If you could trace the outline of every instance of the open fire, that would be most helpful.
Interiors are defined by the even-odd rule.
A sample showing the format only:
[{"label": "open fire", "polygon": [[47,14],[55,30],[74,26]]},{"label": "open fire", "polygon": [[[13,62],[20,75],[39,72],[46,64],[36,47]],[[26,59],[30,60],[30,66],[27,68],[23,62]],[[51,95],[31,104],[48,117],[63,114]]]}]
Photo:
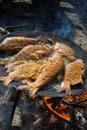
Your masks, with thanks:
[{"label": "open fire", "polygon": [[76,103],[77,102],[83,100],[87,97],[87,92],[83,92],[80,96],[76,96],[72,97],[73,96],[68,96],[64,99],[67,103],[67,104],[57,98],[50,97],[44,96],[46,97],[42,97],[36,96],[30,99],[29,98],[27,93],[22,92],[19,100],[18,101],[14,114],[12,122],[12,127],[11,125],[12,130],[17,127],[17,128],[21,128],[23,130],[30,130],[28,129],[37,130],[62,130],[60,129],[67,130],[86,130],[87,128],[87,116],[86,118],[87,112],[87,103],[86,98],[85,102],[80,103],[77,105],[66,105],[69,103]]},{"label": "open fire", "polygon": [[[71,119],[72,121],[73,108],[71,107],[81,107],[86,108],[87,106],[87,91],[86,91],[82,93],[78,96],[69,96],[65,97],[66,102],[64,104],[64,100],[62,101],[61,99],[49,97],[44,97],[43,100],[44,100],[46,105],[54,114],[63,119],[69,122],[71,121],[72,123]],[[69,104],[70,103],[72,104]]]},{"label": "open fire", "polygon": [[[10,100],[8,97],[9,95],[6,88],[6,90],[5,90],[1,87],[0,96],[4,97],[7,102],[7,104],[1,97],[2,102],[0,104],[1,112],[0,114],[0,118],[3,117],[1,113],[4,113],[4,120],[7,124],[0,122],[0,127],[1,125],[2,130],[7,130],[10,128],[7,126],[11,126],[11,130],[17,130],[15,129],[22,130],[86,130],[87,128],[87,92],[84,92],[77,96],[68,96],[64,98],[50,97],[46,96],[42,97],[37,96],[32,99],[33,100],[29,99],[28,95],[23,92],[20,95],[19,100],[13,93],[9,90],[7,90],[11,92]],[[0,16],[0,26],[4,28],[7,26],[26,25],[28,25],[29,29],[29,30],[40,31],[46,31],[61,37],[75,42],[87,50],[86,45],[85,47],[87,31],[86,33],[87,26],[86,22],[87,18],[86,19],[87,9],[87,4],[86,0],[72,1],[66,0],[60,2],[60,5],[55,4],[55,2],[49,4],[47,1],[44,5],[42,2],[39,6],[35,6],[38,5],[37,3],[33,4],[33,5],[27,2],[27,4],[13,3],[11,5],[7,6],[1,5]],[[9,122],[8,124],[7,122],[7,117],[6,113],[8,113],[8,117],[10,117]],[[9,115],[9,113],[7,109],[8,108],[12,110],[12,111]],[[4,105],[3,106],[4,103],[7,108],[6,107],[2,109]],[[11,29],[8,31],[12,31],[16,29],[14,28],[15,29]],[[6,32],[0,32],[4,34],[5,36]],[[11,102],[12,104],[11,109],[10,107]],[[4,112],[1,111],[6,109],[5,110]],[[18,30],[22,30],[21,28]],[[82,9],[81,7],[82,4]],[[7,11],[8,8],[8,13]]]}]

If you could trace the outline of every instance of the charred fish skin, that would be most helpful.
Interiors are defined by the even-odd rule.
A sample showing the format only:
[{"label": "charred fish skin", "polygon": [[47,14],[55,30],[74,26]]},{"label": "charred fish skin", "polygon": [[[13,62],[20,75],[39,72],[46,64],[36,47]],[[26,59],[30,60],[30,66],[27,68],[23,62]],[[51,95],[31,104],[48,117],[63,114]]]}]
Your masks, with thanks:
[{"label": "charred fish skin", "polygon": [[41,42],[41,36],[40,36],[36,38],[20,37],[9,37],[4,40],[0,45],[0,51],[4,51],[5,53],[14,52],[18,52],[19,51],[24,47],[28,45],[34,45],[38,43],[40,40]]},{"label": "charred fish skin", "polygon": [[39,73],[36,74],[36,80],[28,85],[20,86],[16,89],[19,90],[29,90],[29,95],[30,97],[34,95],[40,88],[44,87],[44,85],[45,85],[51,81],[52,79],[58,75],[58,72],[59,74],[64,67],[64,62],[62,57],[56,53],[56,54],[53,55],[51,59],[47,62],[45,66],[43,67],[42,68],[39,72]]},{"label": "charred fish skin", "polygon": [[84,64],[82,59],[78,59],[74,61],[65,66],[65,70],[64,81],[62,83],[60,88],[58,92],[62,92],[65,91],[67,95],[71,95],[71,90],[70,85],[75,85],[79,83],[83,84],[81,83],[83,83],[83,78],[85,70],[85,64]]}]

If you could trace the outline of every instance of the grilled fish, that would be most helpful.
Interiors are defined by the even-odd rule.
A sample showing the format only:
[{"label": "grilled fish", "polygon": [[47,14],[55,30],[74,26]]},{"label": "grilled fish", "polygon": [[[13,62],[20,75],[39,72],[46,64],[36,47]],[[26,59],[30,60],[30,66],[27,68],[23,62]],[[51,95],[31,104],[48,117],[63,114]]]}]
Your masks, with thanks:
[{"label": "grilled fish", "polygon": [[25,47],[19,52],[15,55],[9,58],[4,59],[0,59],[0,64],[5,65],[5,68],[7,71],[8,72],[13,69],[14,69],[14,67],[24,62],[24,61],[28,61],[27,62],[31,60],[34,61],[42,60],[45,56],[45,60],[47,58],[52,51],[53,50],[51,46],[45,44],[41,44],[39,45],[29,45]]},{"label": "grilled fish", "polygon": [[64,66],[64,62],[62,57],[56,53],[57,54],[54,53],[53,55],[48,61],[40,70],[36,75],[36,77],[35,81],[34,81],[28,85],[19,86],[17,89],[18,90],[23,90],[24,89],[25,90],[29,90],[29,93],[30,97],[34,95],[38,90],[48,83],[55,77],[60,73]]},{"label": "grilled fish", "polygon": [[37,63],[35,62],[26,62],[22,64],[15,67],[13,71],[9,73],[9,75],[5,77],[1,77],[0,80],[1,82],[2,80],[3,84],[7,86],[11,81],[16,80],[21,81],[25,79],[29,79],[32,75],[36,73],[39,68],[40,70],[40,66],[41,68],[43,64],[42,62]]},{"label": "grilled fish", "polygon": [[[50,54],[52,51],[53,50],[52,47],[51,47],[47,45],[42,44],[38,45],[30,45],[25,47],[19,52],[14,56],[10,58],[2,59],[0,60],[0,64],[1,64],[5,65],[5,69],[9,69],[10,71],[10,68],[16,67],[14,65],[20,64],[22,60],[23,63],[23,61],[27,61],[27,62],[31,60],[34,61],[42,60],[44,57],[46,59]],[[14,64],[15,61],[17,64]]]},{"label": "grilled fish", "polygon": [[56,42],[56,44],[54,46],[54,50],[58,53],[63,57],[69,59],[71,61],[75,60],[75,53],[73,49],[66,45],[61,43]]},{"label": "grilled fish", "polygon": [[70,85],[75,85],[79,83],[83,83],[83,79],[82,79],[84,74],[85,68],[85,66],[82,60],[83,59],[78,59],[74,61],[65,66],[65,71],[64,80],[61,85],[60,90],[59,88],[58,92],[66,91],[66,94],[71,95],[71,92]]},{"label": "grilled fish", "polygon": [[5,39],[0,45],[0,51],[4,51],[5,53],[16,52],[20,51],[22,48],[28,45],[34,45],[38,43],[40,40],[41,42],[41,36],[40,36],[36,38],[20,37],[10,37]]},{"label": "grilled fish", "polygon": [[27,60],[25,61],[34,60],[38,60],[43,57],[46,56],[52,52],[52,47],[49,45],[43,44],[39,44],[41,45],[29,45],[23,48],[21,51],[11,58],[11,61],[20,61],[20,60],[24,61]]},{"label": "grilled fish", "polygon": [[74,50],[69,47],[66,45],[58,43],[56,43],[56,44],[52,46],[44,44],[36,45],[30,45],[25,47],[19,52],[14,56],[9,59],[9,58],[2,60],[4,59],[0,59],[0,64],[4,64],[8,63],[7,65],[7,67],[9,63],[10,64],[13,62],[22,60],[21,61],[27,60],[25,61],[31,60],[35,60],[42,59],[42,57],[46,57],[45,58],[48,56],[54,51],[58,53],[63,57],[71,60],[71,61],[75,59],[75,54]]}]

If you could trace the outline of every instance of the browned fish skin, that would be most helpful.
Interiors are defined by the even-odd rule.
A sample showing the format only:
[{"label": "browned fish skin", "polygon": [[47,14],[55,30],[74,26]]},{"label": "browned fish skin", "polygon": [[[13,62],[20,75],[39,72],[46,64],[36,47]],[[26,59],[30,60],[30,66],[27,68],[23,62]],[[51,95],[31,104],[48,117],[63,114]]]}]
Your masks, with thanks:
[{"label": "browned fish skin", "polygon": [[56,54],[58,53],[54,54],[53,54],[52,58],[48,61],[44,67],[42,67],[42,68],[39,72],[38,74],[37,72],[36,80],[28,85],[26,85],[18,87],[18,91],[19,90],[25,89],[26,91],[26,89],[29,90],[29,95],[32,96],[38,91],[36,90],[38,90],[46,84],[51,81],[51,79],[57,76],[57,74],[59,74],[63,68],[64,67],[64,63],[63,58],[59,55]]},{"label": "browned fish skin", "polygon": [[70,63],[66,66],[65,65],[65,70],[64,81],[61,86],[59,91],[62,92],[62,91],[66,91],[66,94],[71,95],[70,85],[74,85],[79,83],[83,83],[83,79],[82,79],[84,74],[85,68],[85,66],[82,60],[83,59],[78,59]]},{"label": "browned fish skin", "polygon": [[[2,44],[2,48],[8,47],[8,43],[9,43],[10,47],[17,50],[17,47],[22,49],[17,54],[10,58],[4,59],[6,60],[0,59],[0,64],[6,65],[5,66],[6,71],[9,73],[9,76],[0,79],[2,82],[3,80],[4,85],[8,85],[8,83],[15,79],[22,81],[21,78],[27,79],[27,77],[31,79],[33,81],[27,85],[26,85],[18,87],[18,90],[26,89],[30,90],[29,91],[30,96],[32,96],[42,87],[49,82],[55,77],[63,70],[65,64],[65,71],[64,82],[63,82],[59,91],[59,92],[66,91],[67,94],[71,94],[70,85],[72,85],[83,82],[82,81],[82,77],[84,73],[84,64],[82,60],[77,60],[75,61],[75,51],[66,45],[56,42],[54,38],[53,42],[52,40],[53,44],[52,46],[48,45],[45,43],[36,44],[36,39],[38,39],[37,42],[41,39],[39,37],[35,39],[30,40],[31,41],[33,42],[29,43],[29,40],[30,38],[26,40],[25,39],[25,37],[23,38],[16,37],[12,42],[12,44],[11,41],[13,39],[8,40],[7,44],[3,43]],[[45,63],[45,65],[39,69],[40,70],[36,73],[34,73],[34,69],[29,68],[29,66],[28,62],[37,62],[37,65],[39,61],[41,61]],[[24,72],[23,73],[21,72],[22,68],[20,67],[26,67],[26,69],[23,68]],[[77,71],[78,68],[81,73],[79,73],[77,72]],[[82,66],[80,67],[79,68],[79,63]],[[25,45],[22,45],[24,42],[25,42]],[[9,51],[7,49],[3,51]],[[29,71],[33,71],[31,73],[31,75]],[[73,75],[78,75],[77,77]],[[70,63],[72,61],[73,61],[75,62]],[[35,67],[34,65],[31,66]],[[22,46],[22,48],[21,48],[21,44]],[[10,42],[11,44],[10,46]],[[11,51],[13,51],[12,49]],[[75,69],[76,67],[77,69]],[[20,39],[17,39],[18,38]],[[30,45],[27,45],[28,44]],[[32,44],[34,45],[31,45]],[[77,73],[74,73],[75,72]]]},{"label": "browned fish skin", "polygon": [[31,60],[34,61],[42,60],[44,57],[46,59],[50,54],[52,52],[53,48],[49,46],[44,44],[39,44],[41,45],[30,45],[25,47],[19,52],[14,56],[10,58],[7,60],[8,59],[4,60],[2,60],[1,59],[0,64],[4,64],[5,65],[5,69],[9,69],[9,66],[11,69],[11,67],[14,63],[12,62],[18,62],[19,60],[19,65],[21,61],[24,62],[22,61],[27,61],[27,62]]},{"label": "browned fish skin", "polygon": [[[32,61],[38,60],[42,60],[43,57],[47,58],[49,55],[53,50],[54,49],[50,46],[45,44],[41,44],[39,45],[29,45],[25,47],[19,52],[14,56],[10,58],[2,59],[0,59],[0,64],[5,65],[5,69],[7,69],[7,71],[14,67],[18,64],[21,64],[20,63],[20,62],[33,60]],[[17,64],[14,63],[15,61]]]},{"label": "browned fish skin", "polygon": [[13,72],[10,72],[9,75],[10,76],[2,77],[0,79],[3,83],[3,84],[7,86],[11,81],[16,80],[20,81],[24,79],[29,79],[32,75],[36,73],[41,66],[42,68],[42,63],[31,62],[27,63],[29,62],[25,62],[24,64],[19,65],[14,68]]},{"label": "browned fish skin", "polygon": [[6,65],[6,61],[10,63],[15,61],[19,61],[22,60],[20,61],[25,60],[23,61],[27,60],[26,61],[32,60],[36,60],[40,59],[45,56],[45,57],[50,55],[53,51],[58,53],[65,58],[72,60],[76,59],[75,58],[75,52],[69,47],[63,44],[57,43],[55,45],[51,46],[49,44],[49,46],[45,44],[35,45],[30,45],[25,47],[18,53],[10,59],[8,59],[8,61],[1,60],[0,63],[3,64],[5,63]]},{"label": "browned fish skin", "polygon": [[0,45],[0,51],[3,51],[7,53],[12,52],[18,52],[19,51],[24,47],[28,45],[33,45],[37,44],[37,41],[38,43],[41,39],[41,36],[40,36],[36,38],[20,37],[10,37],[5,39]]},{"label": "browned fish skin", "polygon": [[16,67],[20,65],[28,63],[29,62],[23,61],[16,61],[14,62],[10,64],[9,63],[7,68],[5,67],[7,73],[8,73],[15,70]]},{"label": "browned fish skin", "polygon": [[25,61],[34,60],[38,60],[44,56],[47,56],[48,53],[49,55],[52,51],[52,47],[45,44],[41,44],[39,45],[30,45],[25,47],[18,53],[13,57],[12,56],[11,61],[19,61],[20,60],[24,61],[27,60]]},{"label": "browned fish skin", "polygon": [[56,53],[59,53],[61,56],[71,60],[71,61],[75,60],[75,53],[73,49],[66,45],[61,43],[56,42],[56,44],[54,46],[54,50],[58,52]]}]

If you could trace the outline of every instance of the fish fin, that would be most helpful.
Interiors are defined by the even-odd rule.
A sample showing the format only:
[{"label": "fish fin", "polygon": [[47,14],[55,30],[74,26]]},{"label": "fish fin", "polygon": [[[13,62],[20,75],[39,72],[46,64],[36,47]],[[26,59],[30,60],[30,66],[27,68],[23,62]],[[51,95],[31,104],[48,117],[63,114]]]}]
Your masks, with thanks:
[{"label": "fish fin", "polygon": [[42,37],[43,36],[39,36],[35,39],[37,43],[38,42],[41,41]]},{"label": "fish fin", "polygon": [[71,93],[70,84],[67,82],[62,82],[60,88],[59,87],[58,92],[60,92],[60,93],[64,91],[66,92],[66,95],[71,95]]},{"label": "fish fin", "polygon": [[47,38],[49,42],[50,41],[53,45],[56,44],[57,40],[58,39],[54,36],[50,37],[52,38]]},{"label": "fish fin", "polygon": [[4,65],[10,60],[6,59],[1,59],[0,57],[0,64],[2,65]]},{"label": "fish fin", "polygon": [[24,79],[21,81],[23,84],[27,83],[25,84],[30,84],[31,81],[28,79],[29,80],[25,79]]},{"label": "fish fin", "polygon": [[19,86],[17,89],[18,90],[28,90],[29,91],[29,95],[31,98],[34,94],[35,96],[35,94],[38,90],[38,88],[33,86],[30,84],[28,85]]},{"label": "fish fin", "polygon": [[10,77],[11,76],[7,76],[5,77],[0,77],[0,82],[1,80],[6,87],[11,81],[12,81]]}]

